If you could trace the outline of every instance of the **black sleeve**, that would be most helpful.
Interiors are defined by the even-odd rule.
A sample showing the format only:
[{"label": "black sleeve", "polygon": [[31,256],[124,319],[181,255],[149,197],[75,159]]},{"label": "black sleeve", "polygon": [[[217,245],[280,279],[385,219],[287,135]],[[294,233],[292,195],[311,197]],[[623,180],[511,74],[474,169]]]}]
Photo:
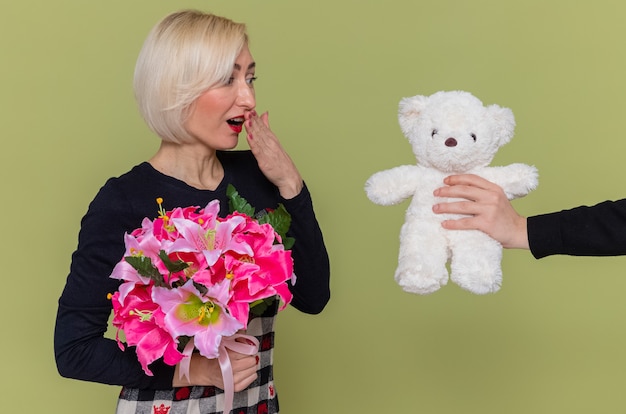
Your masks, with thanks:
[{"label": "black sleeve", "polygon": [[606,201],[593,206],[582,206],[568,210],[535,216],[528,217],[528,236],[531,253],[537,258],[560,254],[579,256],[605,256],[626,255],[626,200]]},{"label": "black sleeve", "polygon": [[77,250],[73,254],[69,276],[59,301],[54,337],[55,357],[59,373],[64,377],[132,387],[162,389],[171,388],[175,368],[158,361],[151,365],[154,376],[147,376],[143,371],[132,347],[123,352],[115,341],[104,337],[112,307],[107,295],[117,290],[119,282],[109,277],[113,267],[121,258],[124,252],[123,233],[140,226],[140,219],[134,217],[123,197],[105,186],[94,199],[82,221]]},{"label": "black sleeve", "polygon": [[305,313],[316,314],[321,312],[330,299],[330,289],[329,285],[330,275],[329,257],[325,246],[321,230],[315,216],[311,197],[306,184],[300,194],[291,199],[283,199],[282,202],[292,218],[291,226],[288,235],[295,238],[295,243],[292,250],[292,255],[294,262],[294,271],[297,279],[291,290],[294,296],[291,305]]}]

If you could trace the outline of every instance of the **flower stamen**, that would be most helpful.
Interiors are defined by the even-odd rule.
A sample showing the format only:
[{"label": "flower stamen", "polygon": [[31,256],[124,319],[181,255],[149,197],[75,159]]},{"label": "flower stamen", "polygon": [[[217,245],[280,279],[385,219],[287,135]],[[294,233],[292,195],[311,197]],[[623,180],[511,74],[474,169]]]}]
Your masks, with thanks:
[{"label": "flower stamen", "polygon": [[145,322],[150,320],[152,316],[152,311],[146,311],[134,309],[134,310],[129,311],[129,315],[133,316],[137,316],[139,317],[141,322]]},{"label": "flower stamen", "polygon": [[212,314],[214,313],[216,307],[214,303],[210,301],[209,301],[198,308],[198,323],[204,323],[202,322],[210,323],[211,321]]},{"label": "flower stamen", "polygon": [[158,214],[159,212],[159,218],[164,218],[166,217],[166,213],[162,205],[163,201],[163,198],[159,197],[155,199],[159,207]]}]

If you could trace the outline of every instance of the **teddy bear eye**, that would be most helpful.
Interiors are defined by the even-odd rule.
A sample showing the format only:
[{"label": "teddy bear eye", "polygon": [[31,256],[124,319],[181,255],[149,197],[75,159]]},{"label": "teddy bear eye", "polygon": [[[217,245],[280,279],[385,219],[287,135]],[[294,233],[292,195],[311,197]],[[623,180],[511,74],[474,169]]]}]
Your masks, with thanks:
[{"label": "teddy bear eye", "polygon": [[431,135],[431,137],[434,137],[438,132],[438,130],[437,129],[433,129]]},{"label": "teddy bear eye", "polygon": [[472,133],[469,135],[473,138],[474,142],[477,140],[476,134]]}]

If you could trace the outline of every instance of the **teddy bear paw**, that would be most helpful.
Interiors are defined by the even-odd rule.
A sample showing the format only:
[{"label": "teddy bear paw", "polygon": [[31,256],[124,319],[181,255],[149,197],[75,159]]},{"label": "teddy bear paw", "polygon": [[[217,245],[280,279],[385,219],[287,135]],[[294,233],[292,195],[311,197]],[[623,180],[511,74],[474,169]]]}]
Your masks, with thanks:
[{"label": "teddy bear paw", "polygon": [[460,274],[452,273],[451,280],[463,289],[479,295],[493,293],[497,292],[500,289],[502,281],[502,273],[496,270],[490,274],[485,272],[484,270],[479,270],[476,272],[464,272]]},{"label": "teddy bear paw", "polygon": [[445,274],[437,276],[434,275],[426,276],[422,274],[420,275],[400,270],[396,272],[395,279],[399,286],[405,291],[411,293],[424,295],[432,293],[438,290],[447,284],[448,278],[447,271]]}]

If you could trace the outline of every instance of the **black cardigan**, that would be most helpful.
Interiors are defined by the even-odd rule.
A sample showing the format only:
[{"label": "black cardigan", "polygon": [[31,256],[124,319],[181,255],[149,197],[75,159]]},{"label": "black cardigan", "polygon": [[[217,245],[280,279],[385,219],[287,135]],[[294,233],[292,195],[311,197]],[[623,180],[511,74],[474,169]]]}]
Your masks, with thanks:
[{"label": "black cardigan", "polygon": [[158,207],[155,200],[158,196],[164,199],[163,206],[167,211],[176,207],[197,206],[203,208],[211,200],[220,199],[220,216],[229,214],[226,187],[230,182],[255,209],[276,208],[282,202],[293,218],[289,234],[296,239],[292,254],[297,281],[291,289],[294,296],[291,305],[303,312],[313,314],[321,312],[329,299],[329,260],[320,228],[315,216],[310,195],[306,185],[301,193],[292,199],[283,199],[276,188],[264,177],[250,151],[217,152],[226,174],[216,191],[199,190],[157,171],[146,161],[124,175],[108,180],[91,203],[81,223],[77,250],[73,253],[69,276],[59,302],[54,341],[57,366],[61,376],[137,388],[171,389],[174,368],[158,361],[152,364],[153,377],[146,376],[138,363],[133,349],[121,351],[115,341],[104,337],[112,307],[106,295],[117,291],[120,281],[109,278],[112,269],[124,253],[123,234],[140,227],[143,217],[156,218]]}]

